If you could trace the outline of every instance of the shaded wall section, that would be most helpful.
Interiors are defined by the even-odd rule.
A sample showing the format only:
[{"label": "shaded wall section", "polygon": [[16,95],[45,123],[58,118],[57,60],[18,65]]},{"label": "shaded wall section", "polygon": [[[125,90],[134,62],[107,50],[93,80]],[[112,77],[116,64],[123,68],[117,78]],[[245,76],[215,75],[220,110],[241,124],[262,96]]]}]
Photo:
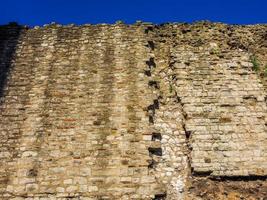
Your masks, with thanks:
[{"label": "shaded wall section", "polygon": [[3,26],[0,27],[0,65],[1,63],[0,72],[0,97],[3,97],[4,93],[4,88],[5,88],[9,72],[11,67],[11,63],[13,59],[18,41],[21,32],[23,28],[20,26],[14,23],[10,23],[9,25]]},{"label": "shaded wall section", "polygon": [[[15,53],[22,33],[25,31],[23,27],[18,25],[15,23],[11,23],[0,27],[0,106],[1,116],[6,119],[2,119],[1,126],[1,133],[0,131],[1,139],[1,153],[0,151],[1,162],[8,162],[7,158],[9,157],[11,152],[14,152],[14,148],[10,144],[16,141],[16,139],[19,135],[18,131],[14,130],[8,133],[5,128],[5,120],[11,121],[11,118],[16,118],[17,116],[16,114],[12,115],[13,114],[4,113],[3,111],[4,107],[8,107],[8,106],[9,102],[6,102],[5,99],[8,98],[8,90],[13,87],[7,83],[10,78],[10,73],[14,66],[14,62],[16,55]],[[0,191],[3,192],[5,186],[8,181],[8,173],[5,168],[0,168]]]}]

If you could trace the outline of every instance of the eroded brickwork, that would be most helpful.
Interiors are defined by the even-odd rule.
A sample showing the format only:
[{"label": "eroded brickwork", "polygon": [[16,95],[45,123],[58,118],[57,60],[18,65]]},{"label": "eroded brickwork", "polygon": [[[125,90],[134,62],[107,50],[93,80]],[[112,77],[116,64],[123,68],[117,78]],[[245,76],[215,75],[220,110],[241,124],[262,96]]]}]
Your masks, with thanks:
[{"label": "eroded brickwork", "polygon": [[[267,196],[267,136],[266,125],[267,121],[266,94],[267,34],[267,25],[243,26],[234,26],[201,22],[192,25],[178,24],[155,25],[142,23],[131,25],[120,24],[106,25],[63,26],[54,24],[40,28],[29,29],[14,25],[2,26],[0,30],[0,68],[1,72],[0,103],[0,195],[1,199],[58,199],[208,199],[262,199]],[[255,70],[255,61],[255,57],[260,69]]]}]

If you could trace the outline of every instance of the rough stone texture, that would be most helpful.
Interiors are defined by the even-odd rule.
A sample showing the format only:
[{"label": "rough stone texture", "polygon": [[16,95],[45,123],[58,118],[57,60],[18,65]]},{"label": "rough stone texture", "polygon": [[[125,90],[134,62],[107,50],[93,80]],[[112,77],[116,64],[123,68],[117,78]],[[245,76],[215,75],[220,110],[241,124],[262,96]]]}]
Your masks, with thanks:
[{"label": "rough stone texture", "polygon": [[[105,25],[62,26],[54,24],[31,29],[13,24],[0,27],[0,190],[0,199],[27,200],[55,199],[59,200],[76,199],[207,199],[263,199],[267,197],[267,109],[266,105],[267,97],[267,25],[241,26],[232,26],[218,23],[200,22],[191,25],[185,24],[172,24],[154,25],[146,23]],[[255,59],[260,67],[255,72]]]}]

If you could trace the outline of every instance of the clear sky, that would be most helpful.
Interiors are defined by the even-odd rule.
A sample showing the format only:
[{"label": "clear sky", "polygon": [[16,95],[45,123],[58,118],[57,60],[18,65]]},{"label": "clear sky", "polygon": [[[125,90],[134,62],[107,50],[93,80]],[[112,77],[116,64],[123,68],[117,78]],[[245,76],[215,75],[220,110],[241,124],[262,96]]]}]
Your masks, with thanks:
[{"label": "clear sky", "polygon": [[11,21],[15,21],[20,24],[33,26],[36,25],[41,25],[52,22],[56,22],[62,24],[68,24],[72,23],[79,24],[90,23],[94,24],[99,23],[113,23],[118,20],[122,20],[126,23],[133,23],[137,20],[156,23],[171,22],[192,22],[200,20],[207,20],[215,22],[221,22],[233,24],[244,24],[267,23],[267,0],[0,0],[0,24],[6,24]]}]

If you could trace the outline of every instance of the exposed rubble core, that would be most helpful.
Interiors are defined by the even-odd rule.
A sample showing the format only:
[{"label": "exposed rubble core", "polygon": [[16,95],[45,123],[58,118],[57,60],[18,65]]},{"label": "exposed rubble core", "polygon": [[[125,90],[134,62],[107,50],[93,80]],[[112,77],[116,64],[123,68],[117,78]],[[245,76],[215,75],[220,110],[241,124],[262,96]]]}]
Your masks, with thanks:
[{"label": "exposed rubble core", "polygon": [[204,22],[189,24],[178,23],[157,25],[139,22],[130,26],[120,23],[112,25],[105,24],[76,26],[72,25],[65,26],[53,24],[42,27],[27,28],[13,23],[0,27],[0,200],[60,200],[75,199],[79,200],[122,199],[187,200],[216,199],[220,200],[267,199],[267,29],[267,25],[251,25],[243,26]]}]

